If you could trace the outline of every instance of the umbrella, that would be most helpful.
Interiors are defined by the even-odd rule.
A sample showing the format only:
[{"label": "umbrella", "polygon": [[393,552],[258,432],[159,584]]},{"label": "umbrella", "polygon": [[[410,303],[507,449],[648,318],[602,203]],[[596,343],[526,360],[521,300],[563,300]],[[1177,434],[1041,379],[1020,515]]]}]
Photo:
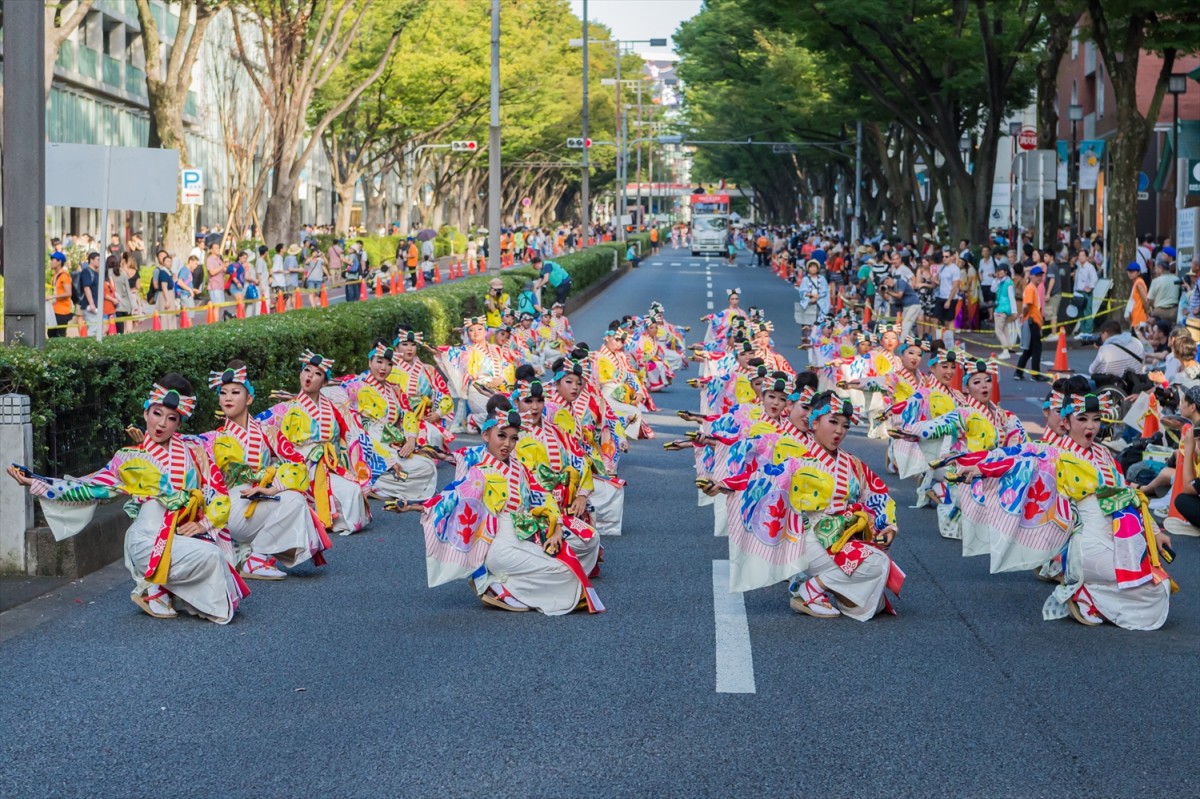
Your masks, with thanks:
[{"label": "umbrella", "polygon": [[204,245],[207,249],[214,244],[221,244],[223,236],[219,233],[210,233],[205,236]]},{"label": "umbrella", "polygon": [[437,232],[432,229],[425,229],[418,232],[415,237],[418,241],[427,241],[436,238]]}]

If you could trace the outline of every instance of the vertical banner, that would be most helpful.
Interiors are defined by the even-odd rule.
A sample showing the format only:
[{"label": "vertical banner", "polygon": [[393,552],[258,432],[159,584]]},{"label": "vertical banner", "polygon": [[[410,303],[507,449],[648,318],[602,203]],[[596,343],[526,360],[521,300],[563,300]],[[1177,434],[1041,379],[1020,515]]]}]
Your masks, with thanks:
[{"label": "vertical banner", "polygon": [[1069,188],[1068,161],[1069,163],[1069,143],[1063,139],[1056,142],[1057,158],[1057,190],[1064,191]]},{"label": "vertical banner", "polygon": [[1104,150],[1104,140],[1086,140],[1080,143],[1079,162],[1079,190],[1093,190],[1097,189],[1097,183]]}]

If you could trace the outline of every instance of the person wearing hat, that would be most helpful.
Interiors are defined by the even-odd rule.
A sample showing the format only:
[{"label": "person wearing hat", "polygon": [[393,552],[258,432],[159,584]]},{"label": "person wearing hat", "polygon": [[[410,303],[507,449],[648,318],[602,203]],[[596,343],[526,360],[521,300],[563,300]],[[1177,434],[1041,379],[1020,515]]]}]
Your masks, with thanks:
[{"label": "person wearing hat", "polygon": [[1150,318],[1150,305],[1147,286],[1144,279],[1141,266],[1136,260],[1127,264],[1127,272],[1131,281],[1131,292],[1124,311],[1124,316],[1132,328],[1136,330]]},{"label": "person wearing hat", "polygon": [[498,277],[490,280],[488,292],[484,299],[485,315],[486,324],[489,329],[495,329],[501,326],[503,311],[510,307],[510,298],[504,287],[504,281]]},{"label": "person wearing hat", "polygon": [[995,264],[993,291],[994,298],[993,317],[995,332],[1001,348],[997,356],[999,359],[1006,360],[1012,357],[1010,350],[1016,347],[1014,332],[1016,324],[1016,307],[1015,288],[1010,272],[1010,267],[1007,261],[999,261]]},{"label": "person wearing hat", "polygon": [[221,532],[228,522],[231,502],[220,472],[201,444],[186,441],[178,435],[181,425],[194,413],[196,400],[188,381],[176,373],[169,373],[153,384],[143,404],[145,431],[136,445],[119,449],[105,467],[83,477],[59,479],[39,476],[16,464],[8,469],[10,476],[39,499],[47,522],[60,540],[81,532],[91,520],[94,504],[122,496],[131,498],[125,507],[134,517],[124,537],[124,562],[136,584],[130,599],[149,616],[162,619],[177,618],[177,609],[223,625],[233,618],[240,601],[250,593],[231,565],[233,550]]},{"label": "person wearing hat", "polygon": [[342,404],[343,416],[360,429],[359,441],[364,451],[372,454],[364,459],[371,470],[371,495],[377,498],[410,502],[424,502],[434,496],[437,490],[437,473],[435,455],[422,450],[430,443],[423,438],[421,414],[409,408],[405,394],[390,379],[394,366],[395,351],[387,341],[377,340],[367,354],[367,370],[341,383],[341,391],[332,395]]},{"label": "person wearing hat", "polygon": [[300,392],[271,407],[259,420],[265,424],[279,428],[285,437],[302,455],[309,471],[309,492],[317,517],[327,530],[349,535],[364,529],[370,521],[370,512],[364,496],[365,489],[370,485],[370,469],[363,461],[356,432],[343,414],[322,390],[333,381],[334,360],[305,349],[300,358],[299,384]]},{"label": "person wearing hat", "polygon": [[54,268],[51,299],[55,323],[48,327],[47,333],[48,337],[66,337],[66,327],[73,318],[73,282],[67,257],[60,249],[50,254],[51,263]]},{"label": "person wearing hat", "polygon": [[[498,392],[509,394],[514,380],[514,366],[501,344],[489,342],[487,320],[482,315],[463,319],[463,328],[466,344],[440,347],[435,360],[447,376],[452,395],[466,401],[466,408],[459,411],[466,414],[465,423],[469,429],[478,430],[485,418],[485,408],[489,397]],[[455,433],[462,429],[463,420],[456,419],[453,429]]]},{"label": "person wearing hat", "polygon": [[[1071,618],[1088,627],[1109,623],[1130,630],[1157,630],[1167,621],[1172,587],[1164,554],[1171,541],[1152,519],[1145,495],[1128,485],[1110,450],[1096,439],[1103,422],[1116,414],[1107,396],[1064,394],[1057,397],[1066,433],[1053,444],[1028,444],[1019,449],[972,452],[957,459],[955,480],[962,482],[984,481],[970,492],[980,500],[963,502],[963,528],[976,524],[990,545],[992,572],[1019,571],[1044,563],[1064,550],[1062,579],[1042,606],[1043,620]],[[987,502],[986,496],[1005,496],[1004,502]]]},{"label": "person wearing hat", "polygon": [[306,495],[309,484],[308,472],[302,455],[277,428],[261,424],[249,413],[256,394],[243,361],[233,360],[223,370],[209,373],[208,386],[216,392],[223,422],[217,429],[199,436],[221,473],[230,494],[230,515],[227,528],[235,546],[235,562],[243,579],[280,580],[287,576],[278,566],[292,568],[310,560],[319,567],[325,563],[323,552],[332,546],[325,529],[317,526]]},{"label": "person wearing hat", "polygon": [[619,320],[613,320],[604,334],[604,344],[596,354],[596,374],[600,384],[602,393],[616,415],[621,421],[629,439],[652,439],[655,435],[644,418],[644,411],[652,409],[648,394],[639,376],[638,369],[626,352],[629,334]]},{"label": "person wearing hat", "polygon": [[514,409],[508,396],[497,393],[487,401],[481,428],[483,445],[458,451],[461,478],[448,486],[423,510],[421,520],[426,546],[427,581],[430,588],[465,578],[484,605],[511,612],[538,611],[546,615],[564,615],[582,607],[596,614],[605,610],[574,548],[571,524],[564,523],[564,514],[553,494],[516,455],[523,425],[521,413]]},{"label": "person wearing hat", "polygon": [[421,420],[422,429],[421,433],[430,448],[444,453],[446,443],[453,440],[454,436],[447,431],[447,424],[454,412],[454,402],[445,379],[439,371],[417,357],[418,349],[425,346],[422,333],[404,325],[399,325],[393,343],[393,369],[388,378],[389,382],[396,385],[406,399],[407,405]]},{"label": "person wearing hat", "polygon": [[[1024,380],[1027,363],[1036,372],[1041,372],[1041,365],[1043,328],[1043,295],[1041,290],[1045,276],[1044,267],[1035,265],[1028,271],[1028,281],[1022,297],[1022,336],[1028,340],[1018,361],[1014,376],[1015,380]],[[1047,382],[1048,378],[1040,374],[1034,374],[1033,379],[1040,382]]]}]

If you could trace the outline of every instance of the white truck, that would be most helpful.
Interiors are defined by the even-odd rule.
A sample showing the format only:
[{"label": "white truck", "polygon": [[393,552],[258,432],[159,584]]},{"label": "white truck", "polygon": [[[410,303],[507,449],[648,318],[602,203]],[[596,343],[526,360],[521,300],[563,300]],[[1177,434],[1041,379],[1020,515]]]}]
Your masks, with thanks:
[{"label": "white truck", "polygon": [[730,220],[729,211],[729,196],[725,194],[692,194],[691,199],[691,248],[693,256],[714,254],[722,256],[726,255],[726,243]]}]

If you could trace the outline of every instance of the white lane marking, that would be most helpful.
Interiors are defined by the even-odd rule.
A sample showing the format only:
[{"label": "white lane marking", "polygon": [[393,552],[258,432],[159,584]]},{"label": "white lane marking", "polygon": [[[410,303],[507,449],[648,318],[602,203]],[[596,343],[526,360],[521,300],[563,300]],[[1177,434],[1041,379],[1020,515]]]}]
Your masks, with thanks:
[{"label": "white lane marking", "polygon": [[707,309],[709,310],[713,310],[713,303],[711,300],[707,302]]},{"label": "white lane marking", "polygon": [[713,294],[711,290],[710,290],[708,291],[707,292],[707,298],[711,299],[713,296]]},{"label": "white lane marking", "polygon": [[729,560],[713,560],[713,587],[715,624],[716,692],[751,694],[756,692],[750,635],[744,601],[742,593],[729,593]]},{"label": "white lane marking", "polygon": [[673,266],[680,266],[682,265],[681,262],[670,262],[670,265]]}]

